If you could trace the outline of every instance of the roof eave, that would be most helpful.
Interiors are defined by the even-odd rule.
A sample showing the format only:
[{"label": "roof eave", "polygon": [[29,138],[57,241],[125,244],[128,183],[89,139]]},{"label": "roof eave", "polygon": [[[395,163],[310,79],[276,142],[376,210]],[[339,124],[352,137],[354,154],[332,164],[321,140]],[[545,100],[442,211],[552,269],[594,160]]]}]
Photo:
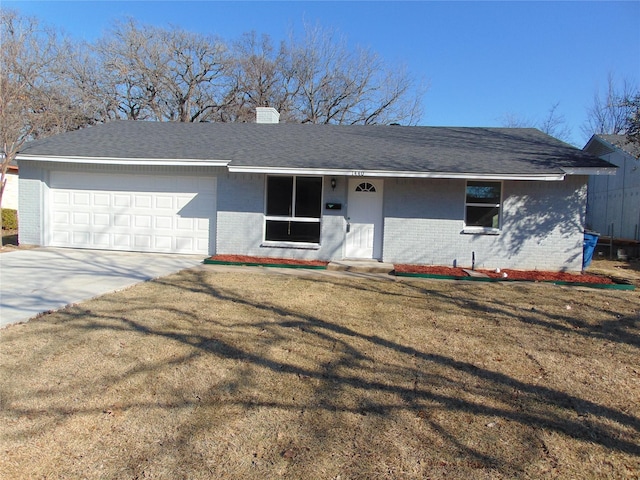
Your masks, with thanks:
[{"label": "roof eave", "polygon": [[488,173],[460,172],[403,171],[334,169],[330,168],[303,168],[281,167],[237,166],[229,165],[228,170],[232,173],[253,173],[289,175],[327,175],[358,177],[416,178],[466,179],[497,180],[526,180],[549,181],[562,181],[566,175],[562,172],[554,173],[530,174],[510,174]]},{"label": "roof eave", "polygon": [[222,167],[229,165],[229,160],[201,159],[181,159],[139,158],[94,157],[68,156],[34,155],[23,154],[18,154],[15,160],[22,161],[36,161],[62,163],[75,163],[92,164],[115,165],[126,165],[147,166],[151,165],[156,166],[199,166]]},{"label": "roof eave", "polygon": [[563,171],[568,175],[615,175],[619,167],[614,166],[610,167],[577,167],[573,168],[565,167],[564,166]]}]

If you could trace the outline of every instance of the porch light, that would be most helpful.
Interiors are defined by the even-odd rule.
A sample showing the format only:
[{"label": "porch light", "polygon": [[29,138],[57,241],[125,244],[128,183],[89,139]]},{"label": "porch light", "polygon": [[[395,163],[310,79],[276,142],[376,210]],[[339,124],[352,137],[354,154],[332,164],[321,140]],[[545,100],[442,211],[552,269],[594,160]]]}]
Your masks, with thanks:
[{"label": "porch light", "polygon": [[337,179],[333,178],[331,180],[331,186],[332,190],[335,190],[336,186],[336,180]]}]

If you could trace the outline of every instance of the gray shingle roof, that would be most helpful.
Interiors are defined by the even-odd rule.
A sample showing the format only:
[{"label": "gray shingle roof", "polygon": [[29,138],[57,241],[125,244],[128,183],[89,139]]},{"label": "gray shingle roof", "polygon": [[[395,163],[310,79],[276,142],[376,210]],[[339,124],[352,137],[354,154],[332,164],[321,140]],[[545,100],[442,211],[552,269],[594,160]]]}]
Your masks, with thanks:
[{"label": "gray shingle roof", "polygon": [[132,121],[115,121],[109,123],[59,135],[26,144],[19,155],[67,157],[170,160],[229,161],[231,166],[368,170],[408,172],[436,172],[490,174],[557,174],[568,168],[595,168],[612,167],[609,163],[533,129],[378,126],[362,126],[234,123],[167,123]]},{"label": "gray shingle roof", "polygon": [[603,140],[609,144],[622,150],[628,153],[636,158],[640,158],[640,144],[631,142],[626,135],[600,134],[594,136]]}]

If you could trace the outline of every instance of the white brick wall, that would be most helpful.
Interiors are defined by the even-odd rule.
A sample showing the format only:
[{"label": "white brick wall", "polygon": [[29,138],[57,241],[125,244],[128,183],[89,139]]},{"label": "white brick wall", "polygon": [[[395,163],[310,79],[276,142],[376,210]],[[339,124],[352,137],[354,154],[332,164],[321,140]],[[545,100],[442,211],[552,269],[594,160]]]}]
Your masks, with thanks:
[{"label": "white brick wall", "polygon": [[324,210],[321,222],[321,244],[319,248],[281,248],[263,245],[264,236],[265,182],[266,176],[261,174],[226,174],[218,177],[218,191],[217,238],[216,253],[221,254],[231,254],[285,258],[330,260],[343,258],[342,248],[346,225],[344,218],[344,200],[346,193],[346,181],[340,181],[335,191],[330,188],[330,176],[324,179],[323,207],[326,202],[343,202],[343,211]]},{"label": "white brick wall", "polygon": [[[385,179],[383,261],[399,263],[470,266],[473,251],[478,268],[509,268],[576,271],[581,269],[584,216],[586,197],[586,177],[568,177],[563,182],[520,181],[503,183],[502,229],[498,235],[463,234],[465,190],[465,180],[421,179]],[[265,174],[231,174],[221,169],[207,170],[206,174],[217,174],[217,216],[215,253],[330,260],[343,258],[344,250],[347,178],[337,178],[339,184],[334,191],[330,186],[330,177],[325,178],[323,204],[330,202],[342,203],[342,210],[323,210],[320,249],[273,248],[263,246],[265,186]],[[20,200],[19,209],[21,242],[28,244],[44,244],[43,219],[47,194],[48,163],[20,162]],[[164,174],[204,174],[196,169],[125,167],[94,166],[89,171],[122,171]],[[57,168],[87,170],[87,166],[64,164]]]},{"label": "white brick wall", "polygon": [[43,201],[43,193],[46,187],[44,182],[47,172],[32,162],[20,162],[19,167],[19,201],[18,210],[19,232],[19,239],[22,244],[31,245],[40,245],[44,244],[42,219],[44,202]]},{"label": "white brick wall", "polygon": [[581,270],[584,215],[586,192],[586,177],[568,177],[564,182],[535,182],[531,181],[503,182],[502,230],[498,235],[463,234],[465,185],[465,180],[387,180],[385,198],[384,261],[395,263],[412,263],[470,267],[474,251],[477,268],[506,268],[577,271]]}]

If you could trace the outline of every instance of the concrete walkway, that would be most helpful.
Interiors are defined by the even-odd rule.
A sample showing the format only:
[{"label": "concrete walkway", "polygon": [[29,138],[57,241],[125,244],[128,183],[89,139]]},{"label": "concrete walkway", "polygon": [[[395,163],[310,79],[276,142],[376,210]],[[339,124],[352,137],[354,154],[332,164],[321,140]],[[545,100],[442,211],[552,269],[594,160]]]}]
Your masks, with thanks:
[{"label": "concrete walkway", "polygon": [[330,262],[327,268],[329,270],[362,273],[383,273],[390,274],[394,269],[394,265],[390,263],[379,262],[374,260],[341,260],[339,261],[334,261]]},{"label": "concrete walkway", "polygon": [[10,324],[25,321],[40,313],[61,308],[69,304],[76,303],[107,293],[125,288],[137,283],[160,277],[201,264],[204,256],[104,251],[55,248],[39,248],[27,250],[18,250],[0,254],[0,328]]}]

